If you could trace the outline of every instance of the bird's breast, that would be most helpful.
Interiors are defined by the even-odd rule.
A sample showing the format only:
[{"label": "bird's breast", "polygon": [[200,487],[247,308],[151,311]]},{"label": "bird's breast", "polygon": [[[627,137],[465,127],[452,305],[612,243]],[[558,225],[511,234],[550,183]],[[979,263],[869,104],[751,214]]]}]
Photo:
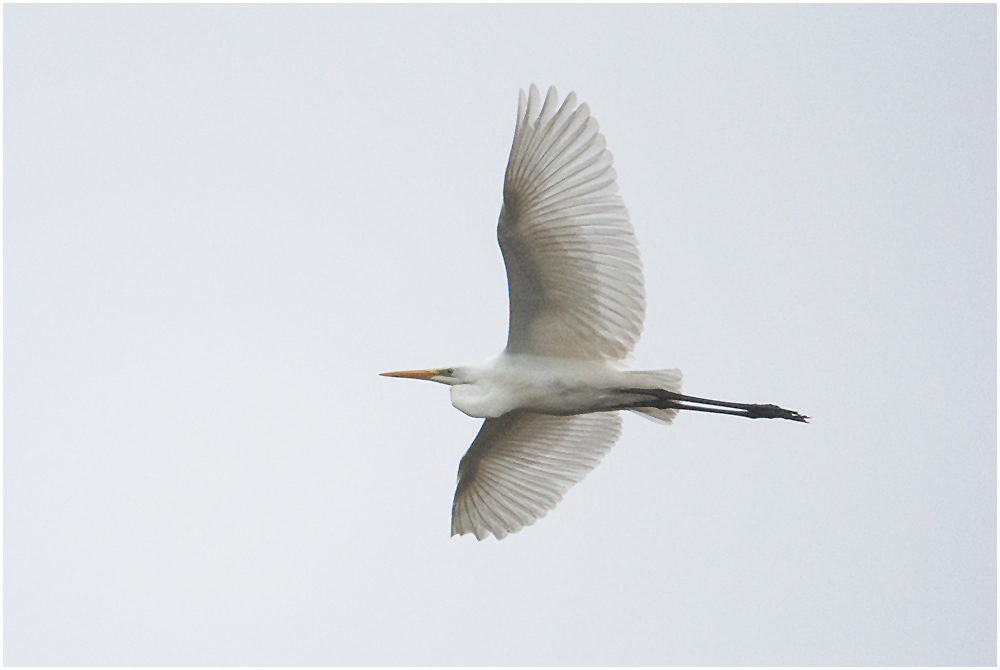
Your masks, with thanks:
[{"label": "bird's breast", "polygon": [[453,406],[457,409],[470,416],[480,418],[498,418],[514,408],[504,401],[503,395],[498,388],[477,384],[464,384],[451,387],[451,398]]}]

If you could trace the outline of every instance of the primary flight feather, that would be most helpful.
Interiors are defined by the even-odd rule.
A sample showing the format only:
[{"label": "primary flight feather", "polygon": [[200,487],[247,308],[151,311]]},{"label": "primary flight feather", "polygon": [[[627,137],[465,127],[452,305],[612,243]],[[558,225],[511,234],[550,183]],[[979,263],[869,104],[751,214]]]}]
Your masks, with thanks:
[{"label": "primary flight feather", "polygon": [[480,541],[491,534],[500,539],[533,523],[555,507],[567,490],[590,472],[617,441],[622,428],[618,410],[627,409],[669,424],[681,409],[737,415],[752,418],[782,418],[804,422],[808,417],[773,405],[731,403],[682,395],[680,370],[629,371],[619,362],[631,352],[640,337],[646,308],[642,266],[627,209],[619,196],[611,156],[586,103],[578,106],[573,92],[560,104],[555,87],[550,88],[543,102],[534,84],[527,95],[520,91],[516,128],[506,173],[497,235],[507,271],[510,306],[508,343],[502,354],[484,364],[388,373],[383,376],[425,379],[450,385],[453,405],[468,415],[487,419],[460,464],[452,516],[452,534],[473,533]]}]

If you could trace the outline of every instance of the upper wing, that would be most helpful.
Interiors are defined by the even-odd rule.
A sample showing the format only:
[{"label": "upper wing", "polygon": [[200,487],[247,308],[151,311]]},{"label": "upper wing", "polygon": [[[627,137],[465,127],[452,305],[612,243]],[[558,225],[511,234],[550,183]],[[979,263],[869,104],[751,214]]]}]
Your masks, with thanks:
[{"label": "upper wing", "polygon": [[486,419],[479,433],[460,463],[458,484],[453,504],[452,535],[474,533],[480,541],[492,534],[500,539],[533,523],[555,507],[567,490],[586,476],[617,441],[621,431],[621,420],[617,411],[568,416],[552,416],[517,410],[495,419]]},{"label": "upper wing", "polygon": [[551,87],[539,112],[539,90],[532,84],[528,99],[521,90],[517,124],[504,184],[504,201],[498,225],[498,237],[507,270],[510,302],[509,352],[576,358],[623,359],[640,338],[645,308],[642,266],[628,212],[617,192],[612,157],[586,103],[576,107],[576,95],[571,92],[559,109],[556,89]]}]

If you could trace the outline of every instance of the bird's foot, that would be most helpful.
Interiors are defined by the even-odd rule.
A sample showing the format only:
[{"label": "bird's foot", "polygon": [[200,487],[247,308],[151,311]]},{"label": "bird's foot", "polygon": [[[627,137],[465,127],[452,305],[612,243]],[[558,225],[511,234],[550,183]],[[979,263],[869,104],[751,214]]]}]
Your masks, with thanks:
[{"label": "bird's foot", "polygon": [[809,417],[792,410],[788,410],[772,404],[760,405],[762,404],[754,404],[747,407],[745,416],[752,419],[763,418],[779,418],[802,422],[808,422]]}]

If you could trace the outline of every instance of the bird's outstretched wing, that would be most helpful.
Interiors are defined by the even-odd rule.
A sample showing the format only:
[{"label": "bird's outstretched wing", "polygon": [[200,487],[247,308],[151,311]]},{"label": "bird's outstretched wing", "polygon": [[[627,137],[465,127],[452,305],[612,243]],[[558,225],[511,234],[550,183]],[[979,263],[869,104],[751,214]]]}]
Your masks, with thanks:
[{"label": "bird's outstretched wing", "polygon": [[545,415],[524,411],[515,411],[494,419],[486,419],[479,433],[460,463],[458,484],[453,504],[452,535],[474,533],[480,541],[492,534],[500,539],[533,523],[555,507],[567,490],[585,477],[614,445],[621,433],[621,421],[618,411],[568,416]]},{"label": "bird's outstretched wing", "polygon": [[538,89],[532,84],[528,97],[521,90],[516,129],[505,178],[503,204],[497,232],[508,275],[510,306],[508,352],[586,359],[622,359],[631,351],[641,335],[645,306],[642,267],[628,212],[617,192],[612,156],[586,103],[577,107],[575,93],[570,93],[560,107],[555,87],[550,88],[542,105]]}]

